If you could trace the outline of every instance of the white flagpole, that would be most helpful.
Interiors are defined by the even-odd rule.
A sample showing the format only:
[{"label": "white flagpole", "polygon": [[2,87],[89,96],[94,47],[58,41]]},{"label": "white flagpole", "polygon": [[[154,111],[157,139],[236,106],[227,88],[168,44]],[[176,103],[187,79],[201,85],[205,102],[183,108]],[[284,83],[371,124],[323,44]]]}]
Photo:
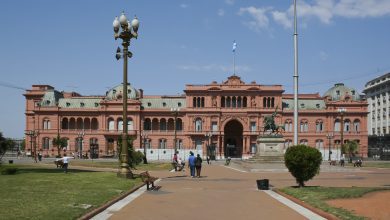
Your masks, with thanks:
[{"label": "white flagpole", "polygon": [[235,49],[233,52],[233,75],[235,75]]},{"label": "white flagpole", "polygon": [[298,145],[298,107],[299,109],[298,102],[298,42],[297,23],[296,4],[296,0],[294,0],[294,77],[293,75],[294,81],[294,145]]}]

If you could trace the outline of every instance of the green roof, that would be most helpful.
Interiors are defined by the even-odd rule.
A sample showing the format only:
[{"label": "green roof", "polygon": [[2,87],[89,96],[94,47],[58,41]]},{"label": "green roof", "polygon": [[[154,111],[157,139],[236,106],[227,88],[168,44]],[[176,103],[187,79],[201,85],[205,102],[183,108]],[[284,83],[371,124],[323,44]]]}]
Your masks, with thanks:
[{"label": "green roof", "polygon": [[59,100],[59,107],[64,108],[99,108],[100,106],[99,102],[100,103],[102,99],[98,98],[63,98]]},{"label": "green roof", "polygon": [[55,90],[48,90],[44,95],[42,101],[40,102],[40,106],[46,107],[55,106],[57,105],[60,98],[63,98],[63,94]]},{"label": "green roof", "polygon": [[[325,109],[326,107],[324,100],[323,100],[317,99],[319,100],[298,100],[299,108],[299,109],[306,110],[318,110]],[[292,99],[282,99],[283,109],[289,110],[293,110],[294,108],[294,100]]]},{"label": "green roof", "polygon": [[360,96],[356,90],[352,88],[347,87],[342,83],[337,83],[324,94],[324,98],[326,96],[330,96],[332,100],[333,101],[337,101],[344,98],[347,94],[352,97],[352,100],[361,100]]},{"label": "green roof", "polygon": [[143,108],[147,109],[158,108],[168,108],[166,109],[173,108],[182,108],[186,107],[186,99],[184,98],[144,98],[141,100]]}]

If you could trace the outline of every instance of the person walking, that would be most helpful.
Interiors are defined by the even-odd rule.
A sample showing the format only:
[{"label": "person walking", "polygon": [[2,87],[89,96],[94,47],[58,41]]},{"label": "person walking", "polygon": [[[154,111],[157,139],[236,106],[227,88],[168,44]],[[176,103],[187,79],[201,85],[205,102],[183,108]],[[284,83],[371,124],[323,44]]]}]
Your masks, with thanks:
[{"label": "person walking", "polygon": [[200,176],[202,165],[202,159],[198,153],[196,159],[195,164],[197,177],[200,178]]},{"label": "person walking", "polygon": [[176,173],[177,170],[178,164],[178,158],[177,153],[174,153],[173,159],[172,162],[173,165]]},{"label": "person walking", "polygon": [[62,158],[63,162],[63,164],[64,172],[67,173],[68,171],[68,167],[69,161],[70,159],[74,159],[74,157],[68,157],[66,156]]},{"label": "person walking", "polygon": [[207,164],[210,164],[210,158],[207,154],[206,161],[207,159]]},{"label": "person walking", "polygon": [[190,150],[190,155],[188,159],[188,166],[190,169],[190,174],[193,179],[195,176],[195,161],[196,159],[193,152],[191,151]]}]

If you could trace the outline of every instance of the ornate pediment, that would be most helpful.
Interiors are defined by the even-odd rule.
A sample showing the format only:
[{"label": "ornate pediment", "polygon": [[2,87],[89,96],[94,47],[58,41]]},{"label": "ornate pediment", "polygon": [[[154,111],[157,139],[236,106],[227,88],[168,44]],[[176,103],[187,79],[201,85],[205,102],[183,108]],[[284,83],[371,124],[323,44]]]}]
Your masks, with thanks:
[{"label": "ornate pediment", "polygon": [[228,80],[222,83],[225,85],[245,85],[245,82],[242,81],[239,76],[233,75],[229,77],[228,76]]}]

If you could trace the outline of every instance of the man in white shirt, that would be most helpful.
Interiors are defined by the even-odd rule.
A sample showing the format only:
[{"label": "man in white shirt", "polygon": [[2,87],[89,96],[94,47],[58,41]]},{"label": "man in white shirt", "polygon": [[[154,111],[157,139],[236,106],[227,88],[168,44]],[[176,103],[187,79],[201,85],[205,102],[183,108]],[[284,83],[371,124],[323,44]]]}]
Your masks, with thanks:
[{"label": "man in white shirt", "polygon": [[64,172],[67,173],[69,161],[70,159],[74,159],[74,157],[66,157],[66,156],[62,158],[63,162],[63,164]]}]

